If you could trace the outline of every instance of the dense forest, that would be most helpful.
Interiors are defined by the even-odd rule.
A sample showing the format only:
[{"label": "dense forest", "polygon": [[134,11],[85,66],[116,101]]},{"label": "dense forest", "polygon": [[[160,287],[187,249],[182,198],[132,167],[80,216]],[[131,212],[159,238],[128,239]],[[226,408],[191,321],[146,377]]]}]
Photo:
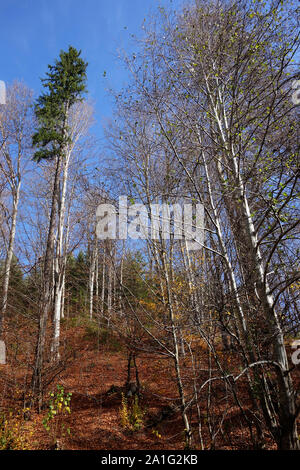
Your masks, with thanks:
[{"label": "dense forest", "polygon": [[[299,250],[299,121],[300,88],[299,61],[299,2],[272,0],[193,0],[177,11],[162,9],[144,21],[142,35],[134,40],[135,53],[125,51],[119,61],[131,78],[122,90],[109,90],[115,112],[105,124],[105,141],[98,141],[92,129],[103,124],[95,121],[93,101],[88,98],[87,79],[89,71],[84,52],[70,45],[45,69],[39,97],[21,81],[6,84],[6,98],[0,109],[0,449],[232,449],[299,450],[300,375]],[[202,238],[197,247],[190,245],[191,238],[177,230],[175,212],[186,204],[203,208]],[[104,237],[99,228],[114,206],[117,223]],[[141,228],[156,216],[157,225],[147,238]],[[190,223],[192,235],[200,222],[194,210]],[[127,203],[127,213],[121,211],[120,198]]]}]

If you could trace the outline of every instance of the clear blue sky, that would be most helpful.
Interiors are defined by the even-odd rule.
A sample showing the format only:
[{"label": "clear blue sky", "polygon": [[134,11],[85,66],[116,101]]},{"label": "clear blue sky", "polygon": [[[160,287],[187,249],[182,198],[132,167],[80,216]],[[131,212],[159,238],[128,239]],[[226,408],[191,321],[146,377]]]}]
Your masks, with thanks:
[{"label": "clear blue sky", "polygon": [[[110,116],[112,112],[110,101],[105,90],[110,84],[115,88],[120,88],[126,81],[126,73],[116,60],[117,50],[121,47],[126,49],[130,47],[130,34],[142,35],[141,26],[144,18],[147,18],[149,12],[154,12],[159,5],[169,8],[176,8],[181,4],[181,0],[21,0],[0,0],[0,49],[1,53],[0,72],[0,79],[8,83],[16,79],[21,79],[38,95],[41,90],[40,78],[45,76],[48,63],[52,64],[57,57],[61,49],[66,50],[71,45],[82,50],[82,57],[89,63],[88,72],[88,89],[90,95],[96,103],[96,118],[98,123],[94,130],[98,137],[102,136],[101,124],[104,118]],[[107,74],[107,79],[102,78],[105,70]]]}]

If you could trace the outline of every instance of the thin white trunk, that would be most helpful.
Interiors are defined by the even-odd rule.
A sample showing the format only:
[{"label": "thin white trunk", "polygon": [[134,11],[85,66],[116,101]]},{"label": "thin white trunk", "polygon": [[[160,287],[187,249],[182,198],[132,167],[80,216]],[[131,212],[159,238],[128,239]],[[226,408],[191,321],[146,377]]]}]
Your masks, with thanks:
[{"label": "thin white trunk", "polygon": [[186,400],[184,388],[181,373],[181,369],[179,349],[179,343],[176,325],[175,321],[175,317],[173,301],[168,268],[168,264],[166,258],[166,253],[164,248],[162,248],[162,258],[163,270],[166,286],[167,305],[168,309],[172,337],[173,341],[174,353],[173,358],[176,377],[177,386],[180,398],[181,410],[182,418],[184,423],[186,448],[191,447],[192,442],[192,438],[191,429],[187,413],[186,406]]},{"label": "thin white trunk", "polygon": [[[224,189],[224,196],[226,208],[234,237],[239,252],[241,267],[248,280],[249,287],[258,298],[262,306],[269,335],[273,344],[273,361],[280,366],[276,370],[280,397],[279,426],[274,422],[274,434],[278,435],[277,442],[280,449],[300,449],[295,418],[296,409],[295,396],[289,369],[286,350],[284,343],[284,337],[280,323],[265,275],[263,262],[258,243],[256,231],[253,222],[247,196],[247,192],[240,173],[237,157],[233,144],[229,145],[227,136],[229,132],[225,109],[219,88],[217,106],[213,102],[212,94],[210,97],[214,114],[225,152],[224,158],[230,170],[231,187],[235,190],[230,192],[230,201],[227,192],[227,188],[224,182],[220,162],[217,166],[221,183]],[[224,111],[221,118],[217,112],[220,108]],[[274,421],[271,415],[270,422]]]},{"label": "thin white trunk", "polygon": [[64,230],[65,213],[66,203],[66,196],[69,165],[71,153],[67,152],[63,163],[60,199],[58,202],[58,225],[56,249],[56,254],[54,263],[55,267],[55,274],[54,306],[53,329],[53,336],[51,348],[52,358],[54,360],[58,360],[60,356],[59,354],[60,334],[60,325],[62,306],[64,271],[65,260],[64,257],[67,253],[63,253],[64,243],[64,237],[68,237]]},{"label": "thin white trunk", "polygon": [[20,189],[21,183],[19,179],[13,195],[13,200],[12,219],[9,237],[9,241],[7,250],[7,254],[4,267],[4,272],[2,292],[2,297],[0,311],[0,336],[2,333],[4,316],[7,308],[7,304],[9,284],[12,260],[13,256],[14,243],[16,231],[16,227],[18,208]]},{"label": "thin white trunk", "polygon": [[95,290],[96,308],[96,312],[98,318],[99,311],[98,313],[99,305],[99,261],[98,248],[97,251],[96,261],[95,270]]},{"label": "thin white trunk", "polygon": [[96,241],[95,240],[94,245],[94,246],[92,250],[90,266],[89,275],[89,316],[91,320],[93,317],[93,310],[94,290],[95,271],[96,267],[97,247]]},{"label": "thin white trunk", "polygon": [[101,315],[103,318],[104,312],[105,292],[105,284],[106,266],[106,248],[104,245],[103,250],[102,269],[102,281],[101,300]]}]

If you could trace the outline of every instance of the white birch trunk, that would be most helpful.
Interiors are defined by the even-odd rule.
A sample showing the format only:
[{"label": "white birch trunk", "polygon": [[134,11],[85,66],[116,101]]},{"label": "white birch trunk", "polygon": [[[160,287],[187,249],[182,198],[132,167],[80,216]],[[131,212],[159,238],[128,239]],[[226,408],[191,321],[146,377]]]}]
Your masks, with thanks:
[{"label": "white birch trunk", "polygon": [[7,306],[8,293],[10,276],[12,259],[13,257],[14,242],[15,238],[18,208],[20,191],[21,182],[20,178],[14,191],[13,200],[12,219],[10,231],[9,236],[9,241],[7,249],[7,254],[4,267],[4,272],[2,292],[2,297],[0,311],[0,335],[2,334],[3,326],[3,321]]}]

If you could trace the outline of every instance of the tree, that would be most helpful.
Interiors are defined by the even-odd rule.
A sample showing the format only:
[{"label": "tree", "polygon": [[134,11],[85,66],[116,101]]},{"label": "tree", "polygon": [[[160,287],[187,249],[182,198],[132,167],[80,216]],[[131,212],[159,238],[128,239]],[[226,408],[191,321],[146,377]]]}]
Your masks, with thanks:
[{"label": "tree", "polygon": [[[136,197],[146,203],[156,196],[168,201],[174,196],[172,182],[185,194],[203,203],[205,207],[208,234],[205,246],[205,263],[208,271],[206,296],[213,304],[209,310],[198,294],[195,303],[202,302],[201,308],[195,308],[196,313],[203,309],[206,318],[191,322],[191,327],[205,340],[221,373],[219,378],[235,392],[215,353],[213,337],[205,324],[214,326],[224,322],[224,306],[229,304],[233,319],[228,330],[238,345],[243,370],[247,377],[250,396],[255,404],[254,415],[260,409],[257,422],[263,417],[266,426],[280,449],[299,449],[296,421],[300,408],[292,381],[284,339],[285,332],[296,330],[289,287],[300,277],[296,270],[285,268],[290,264],[291,252],[297,260],[296,242],[298,235],[297,199],[299,188],[299,133],[295,106],[291,97],[291,82],[295,76],[293,61],[299,47],[299,31],[293,2],[259,2],[248,0],[224,2],[197,0],[177,14],[168,16],[162,9],[161,29],[149,30],[140,53],[125,59],[133,78],[129,88],[117,97],[118,118],[111,134],[115,148],[126,164],[127,173],[122,171],[122,178]],[[172,289],[172,265],[171,246],[166,260],[167,249],[161,244],[157,252],[161,254],[161,273],[165,286],[170,322],[173,327],[177,300]],[[211,291],[214,284],[223,284],[219,300]],[[195,282],[188,267],[191,286]],[[210,384],[219,377],[211,377],[206,383]],[[197,293],[201,293],[200,286],[196,285]]]},{"label": "tree", "polygon": [[1,139],[3,143],[0,150],[0,172],[6,188],[2,195],[3,201],[6,200],[8,206],[5,212],[7,213],[6,221],[8,226],[8,239],[6,245],[6,253],[2,285],[2,296],[0,306],[0,336],[2,333],[3,321],[6,310],[11,268],[13,257],[19,203],[22,178],[24,171],[24,165],[32,153],[30,140],[33,129],[32,100],[32,91],[27,88],[24,84],[16,82],[7,88],[7,102],[0,115],[0,129]]},{"label": "tree", "polygon": [[33,144],[38,148],[34,157],[37,162],[43,159],[56,161],[56,166],[53,187],[51,209],[44,263],[43,284],[43,290],[41,298],[41,305],[39,329],[32,385],[33,393],[38,393],[40,405],[42,398],[42,374],[47,321],[52,299],[52,270],[54,254],[55,226],[58,208],[61,200],[60,175],[66,156],[66,150],[70,142],[68,122],[71,107],[82,99],[82,95],[85,90],[86,72],[87,64],[80,57],[81,52],[70,46],[67,52],[61,51],[59,59],[55,61],[55,65],[49,65],[46,79],[41,80],[46,91],[38,98],[35,108],[35,112],[39,127],[33,138]]},{"label": "tree", "polygon": [[[62,167],[60,183],[60,199],[58,207],[58,222],[55,251],[54,268],[54,278],[55,282],[54,297],[54,315],[53,336],[51,348],[53,360],[59,359],[60,320],[63,310],[64,299],[63,295],[65,276],[65,271],[66,257],[69,240],[70,222],[70,212],[76,184],[77,184],[80,172],[80,164],[74,165],[76,157],[80,159],[80,153],[85,145],[89,144],[88,140],[84,142],[82,140],[87,133],[88,129],[91,124],[93,109],[88,103],[84,102],[74,104],[71,108],[68,121],[69,135],[70,141],[65,149],[65,155]],[[72,183],[68,185],[70,163],[73,163]],[[68,202],[66,199],[68,189]]]}]

